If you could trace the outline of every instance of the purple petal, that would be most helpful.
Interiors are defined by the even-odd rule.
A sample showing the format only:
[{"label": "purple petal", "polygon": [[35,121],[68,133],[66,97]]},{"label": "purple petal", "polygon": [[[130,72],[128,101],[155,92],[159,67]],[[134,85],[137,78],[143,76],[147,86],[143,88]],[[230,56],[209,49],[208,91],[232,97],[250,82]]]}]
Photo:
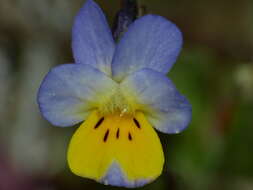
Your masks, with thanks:
[{"label": "purple petal", "polygon": [[38,101],[41,112],[44,117],[50,122],[54,125],[64,127],[73,125],[78,123],[84,120],[92,110],[97,108],[101,101],[111,96],[111,94],[116,87],[117,84],[110,78],[103,73],[96,69],[88,65],[82,64],[66,64],[54,68],[49,72],[43,81],[39,90],[38,95]]},{"label": "purple petal", "polygon": [[114,51],[115,46],[111,31],[109,27],[105,17],[102,11],[98,5],[92,0],[87,0],[83,8],[81,8],[75,19],[72,34],[72,46],[75,62],[78,63],[89,64],[97,68],[101,71],[106,73],[107,75],[111,75],[111,63]]},{"label": "purple petal", "polygon": [[129,76],[122,82],[121,87],[122,91],[126,97],[130,97],[139,110],[143,111],[151,124],[158,130],[165,133],[178,133],[187,127],[191,119],[191,106],[184,96],[180,95],[171,81],[163,74],[153,70],[149,69],[143,69],[136,72]]},{"label": "purple petal", "polygon": [[125,77],[135,71],[145,68],[149,68],[163,73],[167,73],[170,69],[177,58],[180,52],[182,45],[182,35],[180,31],[175,24],[160,16],[151,15],[147,15],[142,17],[134,22],[129,28],[117,46],[115,51],[115,55],[113,59],[112,68],[113,76],[117,81],[121,81]]},{"label": "purple petal", "polygon": [[134,188],[144,186],[144,185],[153,181],[153,179],[144,179],[132,180],[128,180],[126,176],[122,171],[118,164],[115,161],[110,167],[106,174],[100,181],[102,183],[106,185],[111,185],[121,187]]}]

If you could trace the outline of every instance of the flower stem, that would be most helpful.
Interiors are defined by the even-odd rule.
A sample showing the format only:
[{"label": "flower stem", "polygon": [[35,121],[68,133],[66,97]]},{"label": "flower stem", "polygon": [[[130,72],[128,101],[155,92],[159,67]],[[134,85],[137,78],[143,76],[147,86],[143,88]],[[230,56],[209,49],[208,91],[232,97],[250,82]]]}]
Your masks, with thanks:
[{"label": "flower stem", "polygon": [[120,39],[124,33],[128,28],[129,25],[137,18],[138,12],[137,0],[122,0],[121,3],[121,8],[116,15],[113,26],[112,30],[113,34],[113,36],[116,41]]}]

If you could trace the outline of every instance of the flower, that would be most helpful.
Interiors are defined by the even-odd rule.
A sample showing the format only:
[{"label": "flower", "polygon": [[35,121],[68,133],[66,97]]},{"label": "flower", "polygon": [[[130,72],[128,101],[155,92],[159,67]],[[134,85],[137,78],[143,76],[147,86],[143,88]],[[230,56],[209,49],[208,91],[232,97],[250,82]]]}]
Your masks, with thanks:
[{"label": "flower", "polygon": [[151,182],[161,174],[164,162],[164,156],[160,140],[153,127],[159,131],[166,133],[178,133],[187,127],[191,119],[191,106],[184,96],[180,95],[171,81],[166,75],[176,60],[182,45],[182,36],[180,30],[172,23],[161,16],[147,15],[138,19],[131,25],[117,45],[115,43],[103,12],[95,2],[91,0],[87,1],[76,17],[73,28],[72,45],[75,63],[62,65],[52,69],[44,79],[38,93],[38,101],[41,113],[49,122],[56,126],[67,127],[83,122],[72,137],[69,147],[67,156],[69,167],[76,175],[92,179],[105,184],[128,187],[138,187]]}]

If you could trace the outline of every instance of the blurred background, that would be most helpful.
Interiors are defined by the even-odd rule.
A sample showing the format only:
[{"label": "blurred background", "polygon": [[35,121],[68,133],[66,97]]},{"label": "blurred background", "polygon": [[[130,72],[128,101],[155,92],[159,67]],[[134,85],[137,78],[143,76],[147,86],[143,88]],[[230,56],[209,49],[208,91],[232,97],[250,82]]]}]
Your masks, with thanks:
[{"label": "blurred background", "polygon": [[[163,174],[154,182],[140,189],[149,190],[204,190],[253,190],[253,0],[247,0],[145,0],[139,0],[139,5],[149,13],[159,14],[171,20],[179,26],[184,36],[184,47],[179,59],[169,74],[179,90],[189,99],[193,107],[193,119],[188,129],[179,135],[164,135],[159,133],[164,148],[166,160]],[[41,117],[36,101],[36,94],[43,78],[50,68],[58,64],[73,62],[71,48],[71,29],[74,16],[86,0],[0,0],[0,190],[62,190],[119,189],[98,184],[92,181],[73,175],[68,168],[66,160],[66,152],[69,141],[76,128],[61,128],[53,127]],[[111,26],[116,13],[120,8],[120,0],[97,0],[107,15]]]}]

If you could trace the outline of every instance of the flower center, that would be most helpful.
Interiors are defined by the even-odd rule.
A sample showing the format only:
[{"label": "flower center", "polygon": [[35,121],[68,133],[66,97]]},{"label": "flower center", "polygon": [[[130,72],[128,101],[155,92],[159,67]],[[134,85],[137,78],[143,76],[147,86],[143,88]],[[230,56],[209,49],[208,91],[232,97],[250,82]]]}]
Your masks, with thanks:
[{"label": "flower center", "polygon": [[129,115],[134,115],[135,111],[135,109],[133,105],[125,98],[119,89],[117,91],[113,93],[113,95],[104,102],[98,109],[101,115],[107,115],[112,114],[119,113],[120,116],[122,116],[126,114]]}]

